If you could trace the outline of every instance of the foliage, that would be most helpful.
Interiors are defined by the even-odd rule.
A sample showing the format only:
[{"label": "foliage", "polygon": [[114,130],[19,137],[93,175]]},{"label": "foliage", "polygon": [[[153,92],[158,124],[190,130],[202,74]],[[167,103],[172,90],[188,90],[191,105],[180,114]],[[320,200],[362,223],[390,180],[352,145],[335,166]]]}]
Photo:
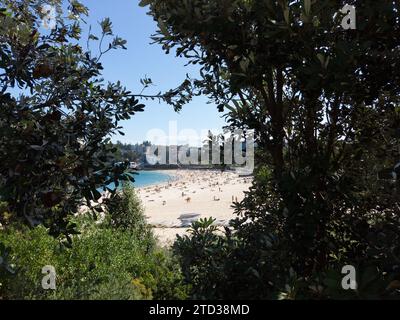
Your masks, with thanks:
[{"label": "foliage", "polygon": [[[66,234],[67,238],[76,231],[69,223],[69,218],[85,200],[90,207],[91,200],[100,199],[98,188],[117,180],[126,180],[130,177],[124,174],[125,165],[114,166],[112,162],[114,149],[109,145],[110,137],[120,130],[118,121],[128,119],[137,112],[143,111],[143,105],[119,83],[105,84],[101,77],[102,66],[100,62],[101,56],[111,50],[125,48],[126,41],[116,36],[104,49],[104,39],[113,36],[110,19],[105,19],[101,22],[102,34],[100,39],[91,34],[87,43],[99,42],[99,52],[85,51],[80,43],[82,18],[89,13],[86,7],[74,0],[69,3],[70,15],[65,19],[57,18],[55,28],[47,31],[40,26],[43,17],[41,5],[25,0],[14,1],[4,0],[0,2],[0,73],[0,194],[2,199],[8,202],[10,211],[33,226],[43,223],[52,235]],[[49,1],[50,5],[59,6],[61,1]]]},{"label": "foliage", "polygon": [[[200,65],[200,79],[193,81],[197,89],[217,103],[221,111],[226,110],[230,129],[255,129],[258,148],[254,184],[242,203],[236,206],[237,219],[232,223],[238,246],[228,255],[232,265],[222,260],[220,266],[228,279],[223,287],[214,279],[197,284],[198,288],[216,286],[212,296],[229,297],[233,294],[250,298],[336,298],[389,297],[391,292],[397,293],[393,282],[400,276],[398,254],[400,232],[398,194],[398,181],[380,177],[383,170],[391,173],[399,158],[399,77],[395,71],[399,65],[399,4],[390,0],[381,1],[297,0],[217,1],[191,0],[183,2],[176,0],[151,0],[140,3],[149,6],[150,12],[160,28],[153,38],[167,53],[176,48],[176,55],[186,57],[191,63]],[[343,265],[354,264],[360,277],[368,280],[355,292],[346,292],[340,288],[339,276]],[[355,5],[357,14],[357,30],[343,30],[341,24],[343,16],[339,11],[346,4]],[[207,253],[198,252],[197,237],[191,245],[189,238],[184,240],[185,254],[196,269],[200,263],[190,258]],[[216,270],[210,261],[209,270]],[[200,264],[203,275],[206,268]]]},{"label": "foliage", "polygon": [[116,196],[106,202],[107,208],[108,217],[110,225],[114,228],[120,228],[126,230],[140,230],[142,232],[149,228],[146,223],[144,212],[144,207],[135,191],[133,186],[129,184],[123,184],[122,189],[118,192]]},{"label": "foliage", "polygon": [[224,271],[221,266],[227,258],[227,251],[225,247],[225,239],[213,233],[218,229],[212,224],[216,221],[211,218],[207,219],[201,219],[193,224],[190,230],[190,235],[178,236],[173,248],[174,252],[178,258],[187,283],[191,286],[192,290],[191,295],[192,299],[215,299],[219,298],[216,291],[216,283],[223,283],[226,278]]},{"label": "foliage", "polygon": [[[183,284],[183,278],[178,264],[168,251],[157,246],[156,240],[145,220],[143,207],[133,188],[125,184],[123,189],[117,192],[117,196],[110,199],[102,219],[96,219],[88,212],[77,215],[71,221],[81,233],[72,237],[73,246],[66,246],[59,240],[49,235],[44,225],[31,229],[25,225],[17,222],[8,223],[0,234],[0,257],[2,257],[0,272],[0,299],[92,299],[99,300],[175,299],[183,299],[187,297],[187,286]],[[41,272],[42,268],[49,265],[56,268],[56,290],[43,290],[41,284],[44,276]]]},{"label": "foliage", "polygon": [[143,159],[144,153],[141,153],[133,149],[139,149],[139,144],[134,145],[130,144],[124,144],[119,141],[118,140],[116,144],[113,146],[117,148],[117,150],[115,156],[115,160],[121,162],[127,161],[132,162],[139,162],[143,161]]},{"label": "foliage", "polygon": [[[131,230],[113,229],[106,225],[94,225],[91,220],[90,231],[86,230],[81,236],[73,236],[74,246],[69,249],[62,245],[55,239],[48,235],[48,231],[42,226],[32,229],[16,230],[12,228],[0,234],[0,241],[10,247],[10,262],[16,267],[16,273],[12,275],[3,272],[0,279],[1,285],[1,297],[8,299],[102,299],[122,300],[131,299],[183,299],[186,295],[186,289],[182,284],[182,280],[180,272],[173,260],[167,253],[155,247],[153,238],[140,236],[140,230]],[[41,269],[47,265],[53,265],[56,270],[56,290],[42,290],[41,283],[43,276]]]}]

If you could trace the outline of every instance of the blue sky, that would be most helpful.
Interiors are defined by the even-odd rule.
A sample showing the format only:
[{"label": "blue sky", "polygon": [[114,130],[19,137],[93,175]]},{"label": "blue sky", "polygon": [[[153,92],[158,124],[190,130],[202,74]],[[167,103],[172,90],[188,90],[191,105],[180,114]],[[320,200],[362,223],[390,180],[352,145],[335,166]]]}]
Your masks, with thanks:
[{"label": "blue sky", "polygon": [[[198,76],[198,69],[194,67],[185,67],[185,59],[177,58],[173,53],[166,55],[158,44],[150,45],[150,36],[155,33],[157,27],[151,16],[146,15],[148,9],[139,7],[137,0],[84,0],[82,1],[90,10],[88,24],[92,25],[92,33],[99,35],[101,30],[97,22],[108,16],[112,21],[114,34],[119,36],[128,41],[127,50],[119,50],[108,53],[102,60],[105,69],[103,73],[105,80],[114,82],[119,80],[130,90],[135,93],[140,92],[142,87],[139,80],[145,76],[150,77],[157,86],[150,88],[145,92],[152,93],[168,90],[177,86],[184,80],[186,73],[193,76]],[[189,129],[195,130],[191,135],[199,135],[209,129],[214,130],[220,130],[226,124],[214,104],[207,104],[207,97],[198,97],[191,103],[185,106],[179,114],[173,111],[172,107],[163,103],[148,101],[144,112],[136,115],[130,120],[122,123],[126,135],[113,137],[114,141],[118,140],[128,143],[142,142],[148,138],[149,131],[156,132],[154,128],[168,135],[170,123],[173,120],[172,127],[176,124],[179,135],[178,143],[186,143],[184,137],[190,135]],[[176,132],[170,134],[176,137]],[[188,142],[193,143],[193,138]]]}]

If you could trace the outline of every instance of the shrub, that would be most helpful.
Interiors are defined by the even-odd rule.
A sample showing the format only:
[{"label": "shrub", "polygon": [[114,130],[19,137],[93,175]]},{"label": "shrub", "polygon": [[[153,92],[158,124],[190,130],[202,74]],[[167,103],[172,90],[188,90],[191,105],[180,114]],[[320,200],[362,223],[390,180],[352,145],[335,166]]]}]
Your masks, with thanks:
[{"label": "shrub", "polygon": [[113,198],[108,200],[107,204],[109,216],[109,222],[112,227],[116,228],[120,228],[126,230],[144,230],[148,229],[145,218],[144,213],[144,208],[140,200],[133,187],[129,183],[124,183],[121,191]]},{"label": "shrub", "polygon": [[[133,189],[126,185],[117,200],[109,204],[108,216],[101,222],[97,221],[89,214],[80,215],[72,221],[83,233],[72,236],[72,244],[70,248],[48,234],[48,230],[43,226],[32,229],[19,225],[8,226],[0,235],[0,241],[9,252],[8,263],[15,266],[16,274],[2,271],[0,281],[1,297],[12,299],[116,299],[184,299],[187,295],[187,288],[183,283],[183,278],[179,266],[168,251],[158,248],[154,236],[145,221],[141,204]],[[42,289],[41,283],[44,276],[41,271],[45,265],[54,266],[57,274],[56,282],[57,288],[49,291]]]},{"label": "shrub", "polygon": [[226,238],[216,234],[217,228],[212,224],[216,221],[211,218],[207,219],[201,219],[193,223],[190,230],[190,235],[178,236],[173,248],[174,252],[178,258],[181,265],[185,280],[191,287],[191,297],[194,299],[217,299],[221,298],[221,290],[226,285],[227,275],[225,268],[225,264],[229,259],[228,255],[231,247],[234,243],[232,239]]},{"label": "shrub", "polygon": [[[0,280],[2,284],[2,296],[8,299],[153,299],[182,299],[186,297],[186,289],[182,284],[180,272],[169,255],[154,246],[152,241],[148,242],[138,238],[135,232],[99,226],[87,235],[73,236],[73,248],[67,248],[49,235],[44,227],[39,227],[30,230],[26,229],[21,232],[11,228],[0,234],[0,241],[11,249],[10,262],[15,265],[17,271],[15,275],[3,273]],[[51,265],[55,267],[57,275],[57,290],[44,291],[41,287],[42,276],[41,270],[46,265]]]},{"label": "shrub", "polygon": [[[267,223],[278,226],[278,221],[274,221],[272,215],[267,219],[244,223],[242,218],[232,222],[234,233],[227,229],[225,235],[218,234],[216,228],[212,226],[212,220],[196,222],[191,227],[191,235],[178,238],[174,245],[174,250],[179,259],[186,281],[192,285],[190,293],[192,298],[209,299],[399,299],[399,283],[398,260],[395,253],[399,252],[398,237],[398,219],[382,213],[370,216],[367,225],[361,225],[365,215],[359,217],[359,223],[364,229],[357,225],[358,232],[365,229],[364,233],[356,234],[353,229],[354,225],[350,222],[355,216],[349,213],[346,217],[341,216],[334,224],[326,226],[332,230],[329,236],[327,250],[331,256],[322,269],[304,277],[296,268],[295,259],[300,259],[287,244],[284,232],[275,227],[274,233]],[[341,272],[344,265],[353,265],[356,270],[357,290],[343,290],[342,281],[344,276]],[[256,208],[257,201],[265,201],[254,197],[255,204],[250,208]]]}]

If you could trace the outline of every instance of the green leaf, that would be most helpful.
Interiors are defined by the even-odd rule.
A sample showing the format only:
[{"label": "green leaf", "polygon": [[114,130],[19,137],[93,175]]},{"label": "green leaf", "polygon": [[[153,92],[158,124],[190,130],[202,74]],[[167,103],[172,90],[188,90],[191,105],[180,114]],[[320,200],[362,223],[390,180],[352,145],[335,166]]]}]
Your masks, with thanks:
[{"label": "green leaf", "polygon": [[104,18],[100,23],[101,29],[102,27],[102,32],[106,35],[112,35],[112,24],[110,20],[110,18]]},{"label": "green leaf", "polygon": [[151,4],[153,2],[150,0],[142,0],[139,2],[139,6],[142,7],[144,7]]}]

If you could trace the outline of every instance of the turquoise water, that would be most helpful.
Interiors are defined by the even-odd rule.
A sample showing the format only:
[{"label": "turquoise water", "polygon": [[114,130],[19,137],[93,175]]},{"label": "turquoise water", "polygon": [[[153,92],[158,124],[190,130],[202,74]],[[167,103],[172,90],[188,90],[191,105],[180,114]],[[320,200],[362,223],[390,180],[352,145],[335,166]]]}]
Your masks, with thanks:
[{"label": "turquoise water", "polygon": [[[135,174],[134,177],[135,181],[133,185],[136,187],[144,187],[161,183],[168,182],[168,181],[173,179],[174,178],[170,175],[163,173],[155,171],[138,171],[138,174]],[[115,189],[115,184],[113,183],[107,186],[107,187],[111,189]]]},{"label": "turquoise water", "polygon": [[159,172],[151,171],[139,171],[138,175],[134,175],[135,180],[134,185],[136,187],[143,187],[160,183],[168,182],[168,181],[174,179],[171,175]]}]

